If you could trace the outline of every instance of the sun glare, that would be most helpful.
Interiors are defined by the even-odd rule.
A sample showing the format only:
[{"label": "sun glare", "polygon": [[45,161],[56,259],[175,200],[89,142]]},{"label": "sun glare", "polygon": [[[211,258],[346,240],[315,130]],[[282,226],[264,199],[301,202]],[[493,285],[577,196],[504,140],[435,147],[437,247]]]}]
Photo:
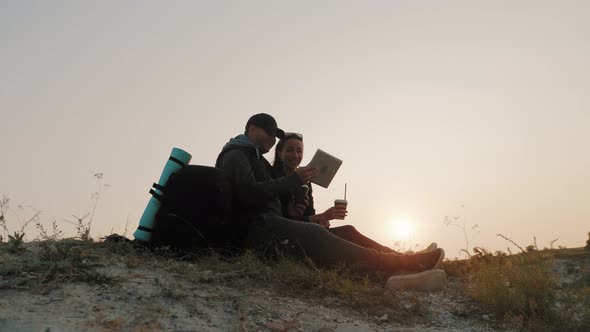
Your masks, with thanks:
[{"label": "sun glare", "polygon": [[406,240],[414,233],[415,229],[415,227],[413,223],[407,219],[400,219],[395,221],[394,221],[391,226],[391,230],[394,236],[399,239],[406,239]]}]

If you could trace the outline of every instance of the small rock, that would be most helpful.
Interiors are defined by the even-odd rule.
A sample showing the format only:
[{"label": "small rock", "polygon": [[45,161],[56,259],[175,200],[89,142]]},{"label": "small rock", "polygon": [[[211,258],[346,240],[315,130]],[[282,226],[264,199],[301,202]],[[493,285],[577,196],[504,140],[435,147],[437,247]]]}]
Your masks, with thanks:
[{"label": "small rock", "polygon": [[489,321],[490,320],[490,316],[486,314],[482,316],[482,319],[486,320],[484,321]]},{"label": "small rock", "polygon": [[381,316],[378,318],[380,321],[387,321],[388,319],[388,314],[385,314]]},{"label": "small rock", "polygon": [[324,298],[324,301],[325,305],[329,306],[337,302],[337,299],[333,297],[329,296],[329,297]]},{"label": "small rock", "polygon": [[205,270],[207,271],[203,271],[200,277],[200,280],[203,282],[211,282],[213,279],[213,272],[210,270]]}]

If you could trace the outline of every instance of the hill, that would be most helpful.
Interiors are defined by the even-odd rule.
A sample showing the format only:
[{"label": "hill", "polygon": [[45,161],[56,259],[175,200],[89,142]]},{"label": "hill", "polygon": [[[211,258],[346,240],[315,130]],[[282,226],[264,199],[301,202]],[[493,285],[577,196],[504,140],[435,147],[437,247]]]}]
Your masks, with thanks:
[{"label": "hill", "polygon": [[[108,241],[94,242],[69,239],[56,241],[39,241],[23,243],[0,243],[0,331],[367,331],[491,331],[551,329],[559,325],[581,330],[590,326],[590,254],[582,248],[542,252],[542,262],[550,262],[549,274],[554,277],[547,292],[551,300],[551,320],[515,310],[504,312],[477,297],[477,291],[486,288],[478,274],[491,266],[504,266],[499,261],[514,261],[518,255],[499,258],[491,255],[461,261],[445,262],[445,268],[449,274],[449,287],[439,293],[424,293],[409,291],[389,292],[382,287],[382,281],[376,276],[359,277],[348,273],[345,269],[318,269],[308,262],[298,263],[285,259],[264,263],[249,254],[228,258],[212,253],[180,256],[164,248],[150,250],[127,241]],[[513,293],[522,285],[501,283]]]}]

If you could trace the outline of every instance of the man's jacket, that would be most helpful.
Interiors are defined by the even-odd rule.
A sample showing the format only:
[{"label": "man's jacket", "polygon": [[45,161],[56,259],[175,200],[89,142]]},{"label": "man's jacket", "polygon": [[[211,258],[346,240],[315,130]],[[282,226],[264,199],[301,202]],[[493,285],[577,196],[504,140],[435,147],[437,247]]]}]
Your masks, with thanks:
[{"label": "man's jacket", "polygon": [[249,222],[259,215],[270,214],[282,216],[281,197],[304,183],[296,173],[276,179],[273,179],[270,163],[261,155],[260,150],[252,140],[245,135],[241,134],[231,139],[223,148],[217,159],[215,166],[224,170],[234,188],[235,200],[234,209],[242,222]]}]

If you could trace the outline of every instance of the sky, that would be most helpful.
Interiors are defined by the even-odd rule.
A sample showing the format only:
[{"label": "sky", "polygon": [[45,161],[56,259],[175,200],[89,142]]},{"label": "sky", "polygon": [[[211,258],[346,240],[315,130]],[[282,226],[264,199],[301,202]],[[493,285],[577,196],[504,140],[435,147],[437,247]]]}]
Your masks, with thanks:
[{"label": "sky", "polygon": [[[282,129],[304,134],[306,164],[318,147],[344,160],[329,189],[314,187],[316,209],[322,212],[343,196],[346,182],[349,214],[346,221],[332,221],[332,226],[349,224],[383,244],[403,248],[423,247],[434,241],[444,248],[448,257],[461,257],[461,248],[480,246],[492,251],[516,248],[496,234],[503,234],[523,246],[537,242],[538,248],[553,246],[582,247],[590,230],[590,22],[590,1],[98,1],[94,2],[2,0],[0,6],[0,194],[11,199],[6,223],[12,232],[37,209],[45,227],[55,221],[66,234],[73,235],[76,228],[66,221],[95,210],[91,236],[98,237],[114,232],[131,236],[148,201],[150,185],[158,179],[172,147],[182,148],[193,155],[191,164],[212,166],[224,143],[242,132],[249,116],[261,112],[272,114]],[[393,225],[406,221],[412,230],[405,235]],[[35,238],[36,228],[29,225],[27,239]],[[448,216],[459,226],[444,224]]]}]

